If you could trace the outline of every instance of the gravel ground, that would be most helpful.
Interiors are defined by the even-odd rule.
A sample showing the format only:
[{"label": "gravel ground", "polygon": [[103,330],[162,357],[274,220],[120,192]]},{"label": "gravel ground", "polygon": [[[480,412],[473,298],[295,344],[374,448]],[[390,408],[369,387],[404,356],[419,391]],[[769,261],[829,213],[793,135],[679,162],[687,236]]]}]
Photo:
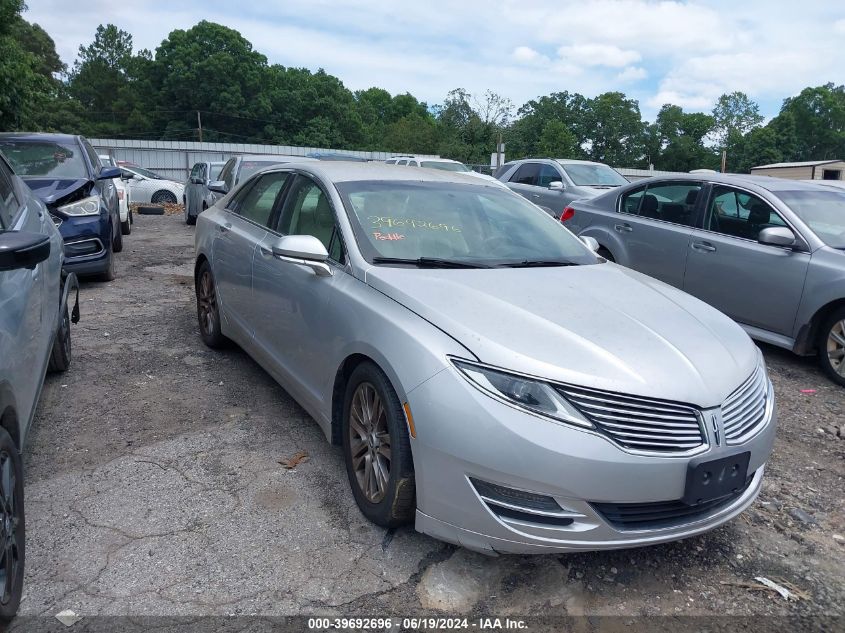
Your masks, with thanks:
[{"label": "gravel ground", "polygon": [[[310,417],[241,350],[211,351],[201,344],[196,323],[192,281],[193,227],[184,226],[180,215],[136,216],[136,226],[117,262],[117,281],[82,284],[82,321],[73,329],[74,361],[68,374],[48,377],[26,453],[27,575],[21,615],[52,615],[66,608],[83,615],[369,614],[562,615],[842,615],[845,585],[845,514],[843,510],[845,390],[826,381],[812,362],[773,348],[764,348],[781,410],[778,438],[760,499],[740,518],[708,534],[677,543],[634,550],[552,556],[487,558],[405,529],[386,531],[369,524],[357,510],[347,484],[340,449],[330,446]],[[788,600],[754,583],[759,575],[797,589],[798,599]],[[310,458],[289,471],[279,463],[304,449]]]}]

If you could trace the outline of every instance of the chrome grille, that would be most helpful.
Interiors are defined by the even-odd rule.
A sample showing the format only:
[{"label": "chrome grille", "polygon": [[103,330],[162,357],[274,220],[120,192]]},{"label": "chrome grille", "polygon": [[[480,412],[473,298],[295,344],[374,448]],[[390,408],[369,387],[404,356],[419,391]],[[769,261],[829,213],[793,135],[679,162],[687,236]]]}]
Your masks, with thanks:
[{"label": "chrome grille", "polygon": [[758,431],[766,420],[768,393],[768,385],[762,367],[758,366],[749,378],[736,390],[728,397],[722,405],[722,415],[726,444],[739,444]]},{"label": "chrome grille", "polygon": [[689,452],[703,445],[705,441],[697,409],[691,406],[674,402],[606,392],[571,386],[558,386],[558,390],[607,436],[623,447],[636,451],[667,453]]}]

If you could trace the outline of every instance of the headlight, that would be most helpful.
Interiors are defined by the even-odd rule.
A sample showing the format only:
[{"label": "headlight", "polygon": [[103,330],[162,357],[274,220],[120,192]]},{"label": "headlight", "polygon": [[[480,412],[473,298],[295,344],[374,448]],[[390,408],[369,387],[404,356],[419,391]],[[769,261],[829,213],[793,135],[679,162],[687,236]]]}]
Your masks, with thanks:
[{"label": "headlight", "polygon": [[98,196],[91,196],[64,206],[57,207],[57,211],[70,216],[89,216],[99,214],[100,210],[100,200]]},{"label": "headlight", "polygon": [[537,414],[586,428],[593,428],[593,424],[588,420],[570,403],[548,383],[492,369],[463,361],[453,360],[453,364],[460,370],[465,377],[482,390],[509,403]]}]

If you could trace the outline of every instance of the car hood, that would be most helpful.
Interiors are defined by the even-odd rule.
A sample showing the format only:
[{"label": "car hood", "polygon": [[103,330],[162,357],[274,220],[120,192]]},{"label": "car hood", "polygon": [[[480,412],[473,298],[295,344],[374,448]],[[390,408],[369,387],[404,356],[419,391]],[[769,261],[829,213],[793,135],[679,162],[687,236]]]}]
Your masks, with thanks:
[{"label": "car hood", "polygon": [[70,196],[86,185],[92,184],[91,180],[83,178],[79,179],[61,179],[30,177],[23,177],[23,179],[33,192],[47,205],[52,205]]},{"label": "car hood", "polygon": [[621,266],[609,263],[583,266],[521,269],[415,269],[375,266],[366,271],[365,282],[410,309],[458,341],[484,363],[569,384],[690,403],[704,407],[717,406],[751,374],[757,364],[757,348],[738,325],[708,305],[668,285]]}]

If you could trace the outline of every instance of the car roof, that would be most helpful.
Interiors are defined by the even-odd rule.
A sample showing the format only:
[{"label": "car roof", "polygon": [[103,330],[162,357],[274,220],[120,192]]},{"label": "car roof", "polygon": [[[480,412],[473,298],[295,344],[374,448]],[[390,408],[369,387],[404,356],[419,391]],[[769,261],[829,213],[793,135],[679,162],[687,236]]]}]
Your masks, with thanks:
[{"label": "car roof", "polygon": [[40,141],[67,142],[78,142],[80,136],[69,134],[50,133],[34,132],[0,132],[0,139],[8,139],[26,141]]},{"label": "car roof", "polygon": [[781,191],[818,190],[825,185],[811,183],[803,181],[761,175],[720,173],[710,173],[684,174],[660,176],[634,181],[637,185],[653,181],[677,181],[690,180],[699,181],[703,180],[730,185],[754,185],[773,192]]},{"label": "car roof", "polygon": [[244,161],[270,162],[277,160],[284,162],[317,162],[317,159],[302,156],[275,154],[255,154],[253,155],[241,155],[237,157]]},{"label": "car roof", "polygon": [[[417,169],[410,170],[403,166],[374,162],[363,163],[355,162],[329,161],[315,161],[307,163],[291,163],[283,166],[290,168],[300,168],[335,183],[343,182],[370,181],[440,182],[445,183],[468,183],[480,186],[489,186],[501,188],[501,184],[471,176],[461,172],[450,172],[446,171]],[[272,167],[262,171],[273,171]]]},{"label": "car roof", "polygon": [[527,158],[509,161],[502,166],[512,166],[528,162],[534,162],[557,163],[564,165],[571,164],[598,165],[608,166],[604,163],[594,161],[575,159],[540,157],[535,158]]}]

